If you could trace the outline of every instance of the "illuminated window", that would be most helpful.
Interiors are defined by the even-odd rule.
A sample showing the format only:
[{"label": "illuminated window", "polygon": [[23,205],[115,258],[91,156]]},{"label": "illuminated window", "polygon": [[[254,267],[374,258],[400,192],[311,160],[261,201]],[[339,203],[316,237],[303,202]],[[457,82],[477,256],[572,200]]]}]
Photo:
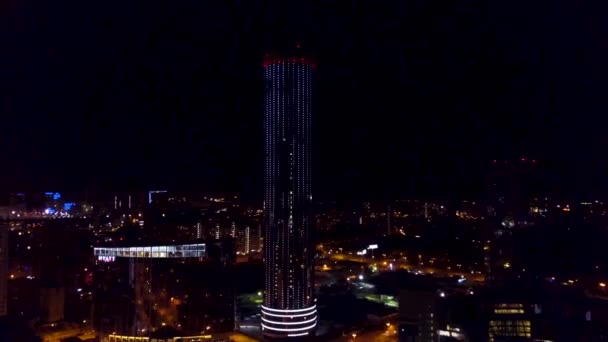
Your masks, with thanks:
[{"label": "illuminated window", "polygon": [[490,321],[488,330],[489,336],[489,341],[494,341],[496,337],[531,337],[531,325],[530,321],[524,320],[516,320],[498,321],[492,320],[494,321]]}]

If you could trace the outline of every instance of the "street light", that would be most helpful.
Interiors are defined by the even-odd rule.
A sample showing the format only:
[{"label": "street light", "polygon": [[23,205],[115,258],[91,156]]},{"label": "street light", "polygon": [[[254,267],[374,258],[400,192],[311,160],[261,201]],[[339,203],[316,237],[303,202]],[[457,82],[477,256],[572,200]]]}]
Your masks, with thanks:
[{"label": "street light", "polygon": [[386,324],[387,329],[386,330],[386,334],[389,335],[391,334],[391,329],[392,325],[388,322]]},{"label": "street light", "polygon": [[351,335],[353,339],[354,342],[357,336],[357,334],[356,333],[352,333],[352,335]]}]

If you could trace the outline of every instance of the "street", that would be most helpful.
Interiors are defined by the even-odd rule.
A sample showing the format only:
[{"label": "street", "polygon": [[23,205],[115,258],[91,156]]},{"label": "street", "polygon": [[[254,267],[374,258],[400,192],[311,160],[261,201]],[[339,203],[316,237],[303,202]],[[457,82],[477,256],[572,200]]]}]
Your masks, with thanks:
[{"label": "street", "polygon": [[395,330],[391,329],[390,331],[383,330],[367,331],[360,332],[354,335],[347,335],[331,341],[332,342],[393,342],[397,341],[397,334]]},{"label": "street", "polygon": [[396,269],[402,269],[414,271],[420,271],[426,274],[432,274],[435,276],[443,276],[448,277],[459,276],[466,277],[475,282],[483,282],[485,279],[483,274],[470,274],[463,272],[459,272],[452,270],[451,271],[439,269],[433,267],[423,266],[425,267],[411,265],[400,261],[394,261],[382,259],[381,258],[375,259],[360,256],[345,254],[334,254],[329,257],[338,261],[349,261],[361,263],[368,265],[381,263],[384,262],[393,264]]}]

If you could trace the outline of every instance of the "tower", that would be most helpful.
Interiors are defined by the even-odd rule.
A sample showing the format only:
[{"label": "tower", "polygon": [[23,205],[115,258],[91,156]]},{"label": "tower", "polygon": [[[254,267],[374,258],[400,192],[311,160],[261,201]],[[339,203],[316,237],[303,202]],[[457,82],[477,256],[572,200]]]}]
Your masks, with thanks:
[{"label": "tower", "polygon": [[391,226],[391,209],[390,204],[387,209],[387,235],[391,235],[392,231]]},{"label": "tower", "polygon": [[[545,198],[546,182],[541,164],[534,159],[521,158],[512,160],[493,160],[488,173],[487,190],[487,200],[489,219],[485,220],[487,239],[484,247],[488,267],[487,278],[487,284],[494,287],[512,287],[515,280],[521,282],[524,275],[532,275],[531,268],[534,263],[532,259],[525,249],[520,248],[522,240],[526,236],[522,234],[533,221],[531,217],[531,205],[537,206],[539,196]],[[522,269],[528,269],[527,273],[522,274]]]},{"label": "tower", "polygon": [[196,227],[196,239],[202,239],[204,238],[203,231],[203,227],[201,222],[197,222]]},{"label": "tower", "polygon": [[246,226],[244,232],[244,254],[249,254],[250,252],[250,230],[249,226]]},{"label": "tower", "polygon": [[8,268],[8,242],[9,232],[8,225],[0,221],[0,317],[7,315],[7,290]]},{"label": "tower", "polygon": [[264,129],[265,133],[265,160],[266,176],[264,218],[265,240],[264,256],[265,266],[265,289],[262,310],[262,331],[267,338],[286,338],[303,337],[313,335],[317,322],[317,314],[316,303],[313,297],[313,248],[311,239],[312,221],[311,205],[312,201],[311,184],[311,108],[313,64],[298,51],[291,53],[266,57],[264,65],[265,95]]},{"label": "tower", "polygon": [[216,223],[214,234],[216,240],[219,240],[221,237],[221,233],[220,224],[218,223]]}]

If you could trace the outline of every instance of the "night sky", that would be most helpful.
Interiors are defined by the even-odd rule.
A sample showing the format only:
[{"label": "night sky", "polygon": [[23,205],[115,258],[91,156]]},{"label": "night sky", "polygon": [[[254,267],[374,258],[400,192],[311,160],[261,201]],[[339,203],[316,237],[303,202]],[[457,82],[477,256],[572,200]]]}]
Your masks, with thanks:
[{"label": "night sky", "polygon": [[188,190],[236,190],[261,195],[263,177],[262,120],[262,57],[275,47],[298,42],[315,55],[318,66],[315,123],[315,193],[329,197],[408,196],[474,193],[492,159],[529,157],[541,160],[558,193],[581,195],[608,191],[607,135],[603,117],[608,114],[608,3],[604,1],[305,1],[213,1],[191,0],[161,1],[61,1],[10,0],[0,3],[0,151],[3,162],[0,171],[0,190],[84,190],[170,188]]}]

